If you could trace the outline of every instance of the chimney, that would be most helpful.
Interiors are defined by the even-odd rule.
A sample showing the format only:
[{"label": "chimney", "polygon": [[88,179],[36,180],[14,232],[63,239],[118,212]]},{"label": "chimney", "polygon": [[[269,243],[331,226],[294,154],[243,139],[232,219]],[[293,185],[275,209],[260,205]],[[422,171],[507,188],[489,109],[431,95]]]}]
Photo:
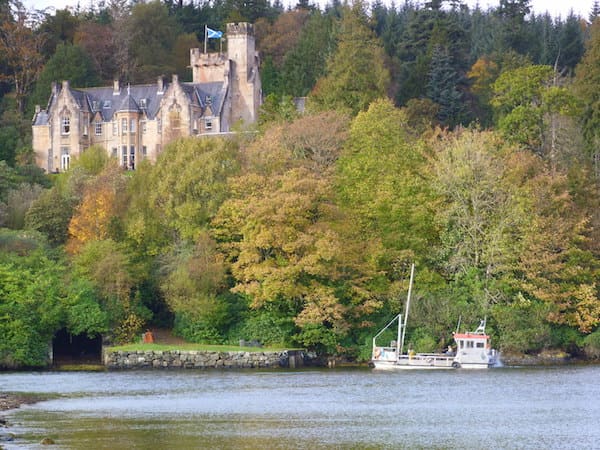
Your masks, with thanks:
[{"label": "chimney", "polygon": [[62,83],[62,89],[64,90],[68,90],[69,88],[69,81],[67,80],[63,80]]},{"label": "chimney", "polygon": [[40,113],[41,109],[41,106],[37,104],[35,106],[35,114],[36,114]]},{"label": "chimney", "polygon": [[51,84],[51,90],[52,94],[57,94],[58,92],[58,85],[56,81],[52,81]]},{"label": "chimney", "polygon": [[114,80],[113,83],[113,95],[120,95],[120,91],[119,80]]},{"label": "chimney", "polygon": [[158,94],[160,94],[164,93],[164,84],[163,77],[161,76],[159,76],[157,81],[158,89]]},{"label": "chimney", "polygon": [[172,82],[173,84],[177,84],[178,82],[178,76],[177,74],[173,74],[172,77]]}]

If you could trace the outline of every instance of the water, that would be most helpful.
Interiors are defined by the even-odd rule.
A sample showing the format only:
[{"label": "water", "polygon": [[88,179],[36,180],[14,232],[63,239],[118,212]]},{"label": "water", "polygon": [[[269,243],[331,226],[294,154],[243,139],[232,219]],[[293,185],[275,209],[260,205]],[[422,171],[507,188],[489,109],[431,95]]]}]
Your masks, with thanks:
[{"label": "water", "polygon": [[39,442],[48,435],[58,443],[53,448],[84,449],[263,449],[372,448],[505,449],[600,448],[600,399],[600,366],[578,366],[534,369],[506,368],[483,371],[410,371],[399,373],[378,373],[367,370],[253,371],[151,371],[95,373],[67,373],[53,372],[0,374],[0,390],[57,394],[61,397],[11,411],[7,418],[18,440],[1,444],[5,449],[40,448]]}]

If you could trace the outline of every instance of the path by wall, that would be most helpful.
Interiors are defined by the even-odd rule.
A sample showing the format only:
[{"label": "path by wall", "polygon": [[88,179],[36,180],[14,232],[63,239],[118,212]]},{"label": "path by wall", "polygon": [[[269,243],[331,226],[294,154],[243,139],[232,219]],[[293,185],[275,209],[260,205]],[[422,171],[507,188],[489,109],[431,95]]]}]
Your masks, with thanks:
[{"label": "path by wall", "polygon": [[136,351],[132,352],[122,351],[111,351],[105,348],[103,358],[104,365],[109,369],[117,370],[124,369],[168,369],[173,368],[182,369],[206,369],[217,368],[224,369],[259,368],[300,367],[304,364],[302,352],[289,350],[280,351],[246,352],[183,351]]}]

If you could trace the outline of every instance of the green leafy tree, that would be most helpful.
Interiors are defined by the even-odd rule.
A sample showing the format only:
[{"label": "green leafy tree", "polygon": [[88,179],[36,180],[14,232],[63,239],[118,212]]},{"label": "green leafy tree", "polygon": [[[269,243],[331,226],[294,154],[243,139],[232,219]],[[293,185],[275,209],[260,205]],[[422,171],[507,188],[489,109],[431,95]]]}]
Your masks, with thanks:
[{"label": "green leafy tree", "polygon": [[403,252],[409,252],[409,258],[427,254],[427,249],[436,241],[437,231],[431,219],[436,207],[436,199],[428,185],[427,152],[423,145],[416,142],[407,131],[407,119],[404,112],[394,107],[390,100],[379,100],[372,103],[367,111],[361,113],[354,119],[347,144],[337,164],[338,172],[336,184],[342,205],[354,215],[364,233],[368,236],[380,239],[389,252],[387,256],[391,261]]},{"label": "green leafy tree", "polygon": [[58,45],[55,52],[45,65],[36,83],[35,89],[29,102],[32,104],[46,105],[50,95],[52,82],[60,82],[64,80],[69,80],[71,87],[80,88],[99,85],[100,81],[95,69],[92,61],[82,48],[75,45],[62,43]]},{"label": "green leafy tree", "polygon": [[[175,242],[181,239],[193,242],[199,232],[204,229],[228,195],[227,179],[239,170],[237,144],[232,140],[186,138],[176,141],[168,145],[160,156],[156,165],[142,170],[136,173],[133,187],[142,189],[133,193],[133,210],[128,219],[128,237],[138,244],[144,246],[153,245],[152,240],[156,239],[160,242]],[[153,234],[157,232],[156,236],[149,241],[147,233]]]},{"label": "green leafy tree", "polygon": [[61,245],[67,242],[68,234],[68,226],[73,213],[73,203],[68,199],[55,187],[46,190],[31,204],[25,216],[25,228],[38,231],[45,235],[50,243],[56,245]]},{"label": "green leafy tree", "polygon": [[574,97],[562,84],[552,67],[533,65],[506,71],[501,74],[493,85],[494,93],[492,103],[499,117],[497,125],[507,140],[520,144],[540,154],[547,154],[551,159],[555,159],[556,147],[554,139],[557,132],[556,120],[558,116],[571,116],[576,110],[576,103]]},{"label": "green leafy tree", "polygon": [[339,31],[337,51],[328,59],[326,75],[318,81],[310,96],[310,101],[320,110],[335,109],[348,111],[353,114],[366,110],[371,102],[386,95],[390,79],[389,70],[384,66],[385,56],[384,51],[379,41],[368,27],[363,4],[357,1],[352,7],[345,7]]}]

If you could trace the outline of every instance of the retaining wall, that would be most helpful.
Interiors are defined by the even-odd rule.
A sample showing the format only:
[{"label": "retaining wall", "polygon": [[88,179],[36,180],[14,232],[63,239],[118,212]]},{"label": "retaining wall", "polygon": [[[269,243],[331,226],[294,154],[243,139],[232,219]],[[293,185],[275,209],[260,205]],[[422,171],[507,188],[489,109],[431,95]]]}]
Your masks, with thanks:
[{"label": "retaining wall", "polygon": [[302,352],[285,350],[284,351],[244,352],[186,351],[111,351],[105,349],[103,356],[104,365],[109,369],[119,370],[124,369],[168,369],[172,368],[183,369],[209,369],[216,368],[223,369],[260,368],[299,367],[303,365],[303,357]]}]

